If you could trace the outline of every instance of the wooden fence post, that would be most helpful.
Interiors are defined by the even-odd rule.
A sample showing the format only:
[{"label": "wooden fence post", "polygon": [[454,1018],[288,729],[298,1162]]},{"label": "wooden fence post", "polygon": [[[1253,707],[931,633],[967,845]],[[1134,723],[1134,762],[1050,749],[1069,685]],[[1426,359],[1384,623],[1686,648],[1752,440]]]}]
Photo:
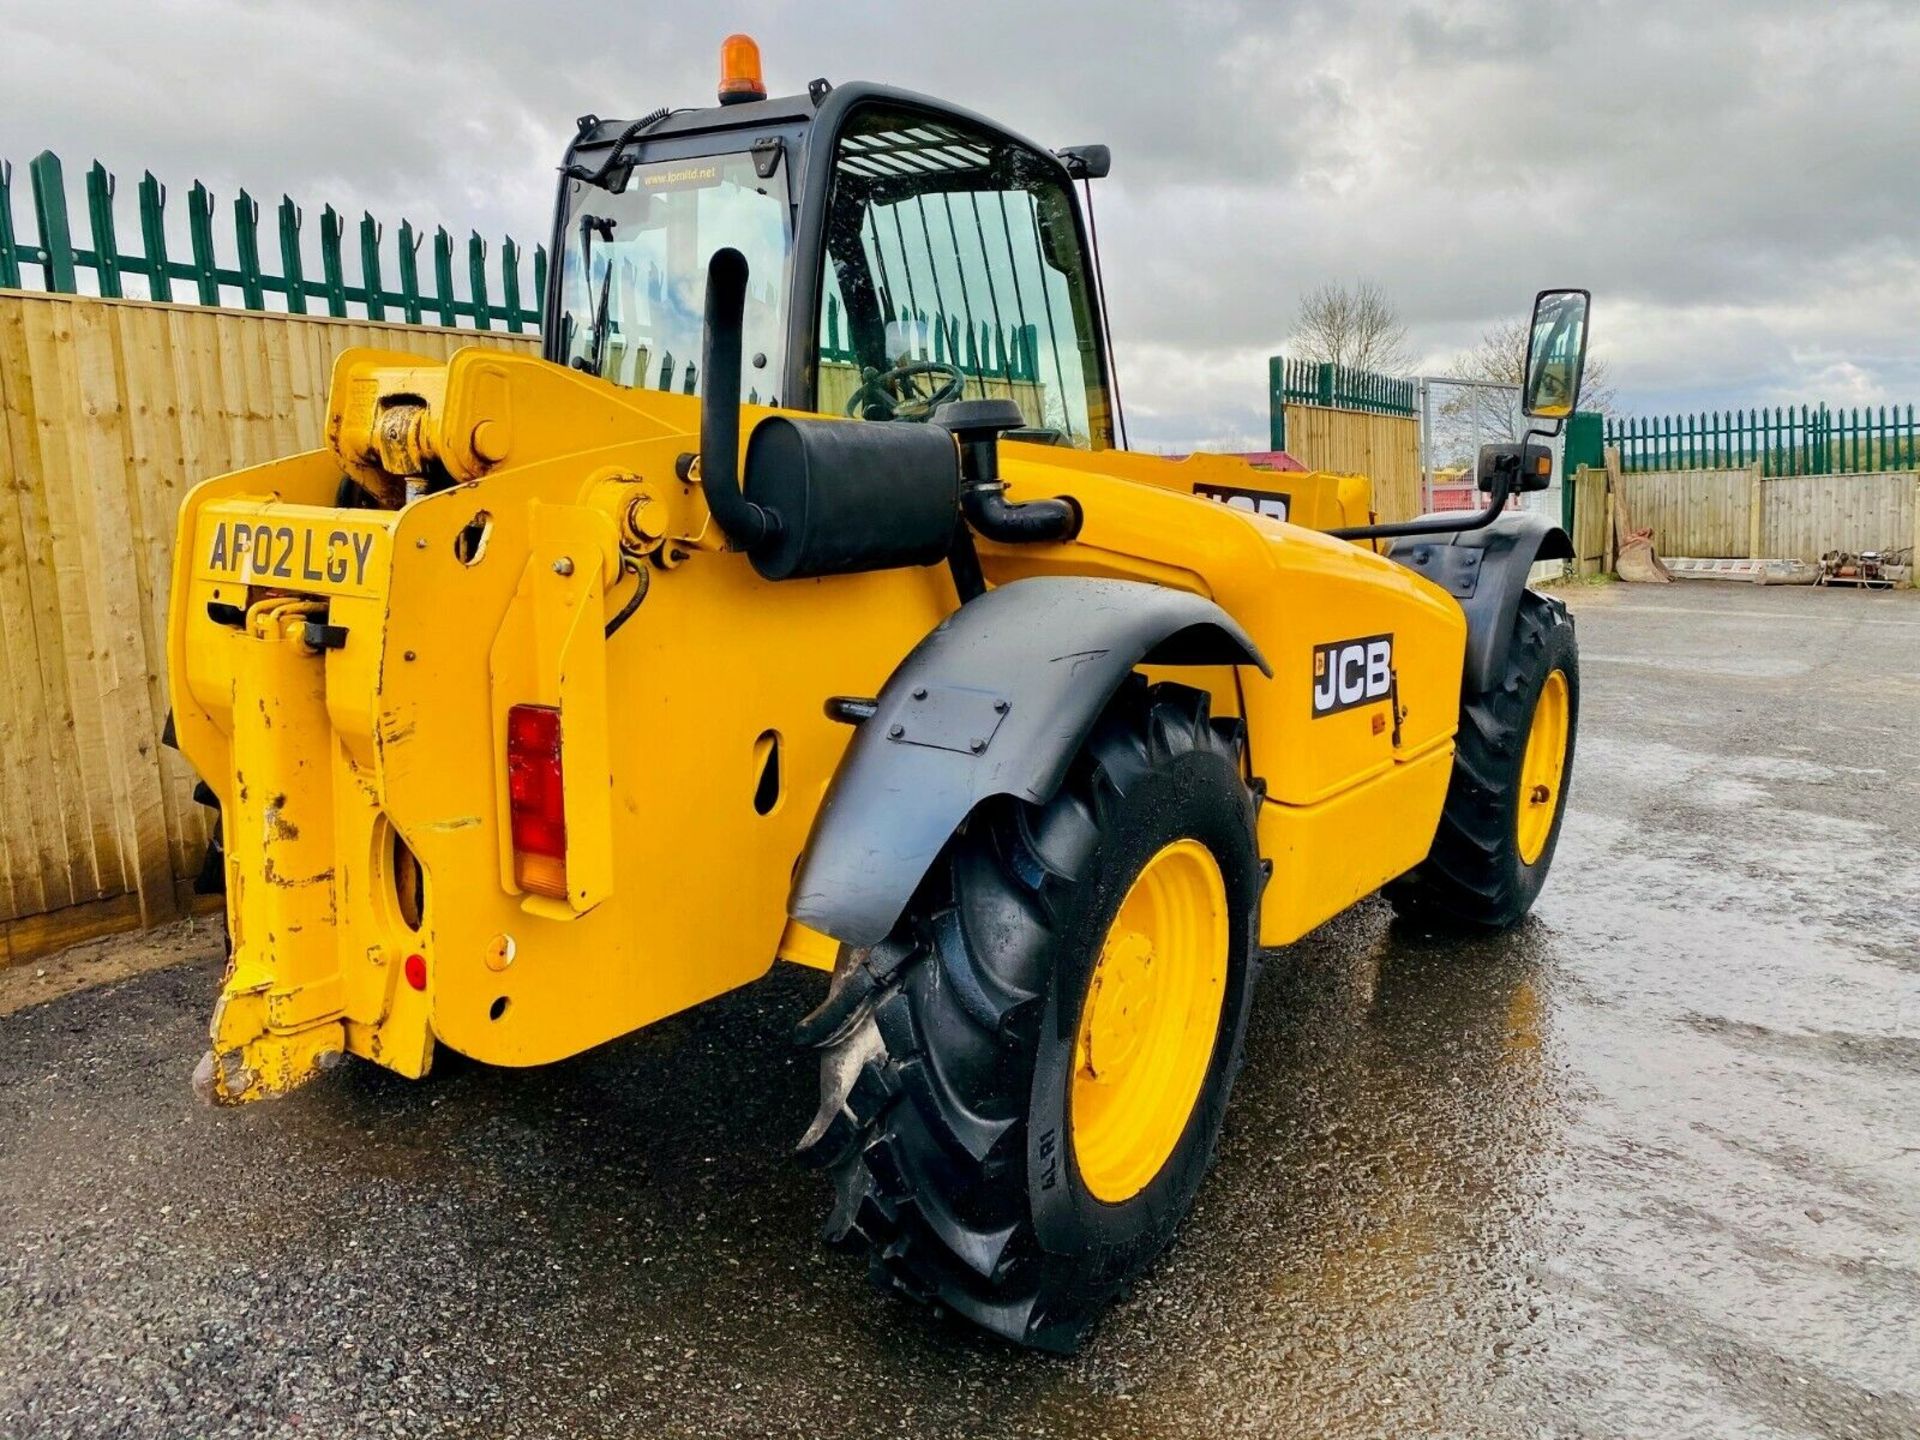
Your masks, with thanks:
[{"label": "wooden fence post", "polygon": [[1764,489],[1760,465],[1757,461],[1749,466],[1749,488],[1750,506],[1748,543],[1749,547],[1748,558],[1752,560],[1762,559],[1764,500]]},{"label": "wooden fence post", "polygon": [[1609,445],[1603,448],[1603,464],[1607,476],[1606,493],[1607,516],[1604,573],[1611,575],[1616,573],[1619,550],[1619,531],[1628,523],[1625,511],[1624,483],[1619,446]]}]

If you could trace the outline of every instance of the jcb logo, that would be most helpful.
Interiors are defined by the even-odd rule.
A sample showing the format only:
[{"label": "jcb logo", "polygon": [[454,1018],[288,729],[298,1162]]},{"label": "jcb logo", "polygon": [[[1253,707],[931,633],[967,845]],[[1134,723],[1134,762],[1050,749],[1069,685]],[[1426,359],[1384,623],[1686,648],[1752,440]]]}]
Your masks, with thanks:
[{"label": "jcb logo", "polygon": [[1386,634],[1315,646],[1313,653],[1314,670],[1312,696],[1312,714],[1318,718],[1389,698],[1393,685],[1393,636]]},{"label": "jcb logo", "polygon": [[1291,494],[1256,490],[1242,487],[1198,481],[1193,488],[1197,498],[1210,499],[1236,509],[1250,512],[1283,522],[1289,519]]}]

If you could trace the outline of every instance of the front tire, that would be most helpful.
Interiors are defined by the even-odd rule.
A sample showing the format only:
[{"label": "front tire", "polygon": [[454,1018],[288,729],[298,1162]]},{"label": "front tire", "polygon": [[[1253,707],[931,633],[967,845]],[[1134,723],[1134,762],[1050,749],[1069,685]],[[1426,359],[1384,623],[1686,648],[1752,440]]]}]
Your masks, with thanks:
[{"label": "front tire", "polygon": [[1562,602],[1528,589],[1522,596],[1511,641],[1498,681],[1484,694],[1464,698],[1456,741],[1454,769],[1431,854],[1413,872],[1386,887],[1386,895],[1401,914],[1476,928],[1506,928],[1530,911],[1548,875],[1563,820],[1577,734],[1580,682],[1573,620]]},{"label": "front tire", "polygon": [[837,1195],[826,1238],[864,1251],[879,1286],[947,1307],[1013,1342],[1065,1353],[1076,1349],[1108,1302],[1165,1248],[1190,1205],[1218,1140],[1257,970],[1253,923],[1262,880],[1255,842],[1254,797],[1240,772],[1240,723],[1211,721],[1204,692],[1133,676],[1103,714],[1055,799],[1041,807],[1002,798],[981,808],[947,847],[889,940],[869,951],[844,951],[834,988],[871,987],[868,995],[822,1047],[822,1105],[800,1153],[829,1172]]}]

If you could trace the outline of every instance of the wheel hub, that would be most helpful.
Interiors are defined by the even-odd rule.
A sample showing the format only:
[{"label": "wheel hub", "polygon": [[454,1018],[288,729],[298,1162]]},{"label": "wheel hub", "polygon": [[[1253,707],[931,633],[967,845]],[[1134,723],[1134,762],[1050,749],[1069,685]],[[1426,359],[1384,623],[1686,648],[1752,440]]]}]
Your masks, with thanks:
[{"label": "wheel hub", "polygon": [[1083,1034],[1080,1051],[1080,1069],[1095,1082],[1109,1081],[1124,1075],[1139,1053],[1141,1038],[1140,1020],[1150,1005],[1153,960],[1152,939],[1136,929],[1111,934],[1103,951],[1088,998],[1091,1013]]},{"label": "wheel hub", "polygon": [[1083,999],[1071,1086],[1071,1134],[1082,1181],[1095,1197],[1113,1204],[1131,1198],[1155,1178],[1177,1145],[1201,1093],[1212,1056],[1224,1000],[1230,936],[1225,882],[1210,850],[1188,838],[1165,846],[1140,870],[1108,930]]},{"label": "wheel hub", "polygon": [[1565,672],[1557,669],[1550,672],[1535,703],[1520,773],[1521,801],[1517,808],[1515,836],[1522,863],[1530,866],[1539,860],[1550,834],[1564,777],[1571,705]]}]

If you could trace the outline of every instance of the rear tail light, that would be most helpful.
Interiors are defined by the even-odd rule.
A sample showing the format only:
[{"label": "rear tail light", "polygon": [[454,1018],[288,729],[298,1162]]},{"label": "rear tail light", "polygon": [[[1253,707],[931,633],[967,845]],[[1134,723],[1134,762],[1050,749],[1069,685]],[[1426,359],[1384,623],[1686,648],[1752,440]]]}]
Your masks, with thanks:
[{"label": "rear tail light", "polygon": [[517,705],[510,708],[507,719],[507,765],[515,880],[526,891],[554,898],[567,897],[565,815],[559,710],[549,706]]}]

